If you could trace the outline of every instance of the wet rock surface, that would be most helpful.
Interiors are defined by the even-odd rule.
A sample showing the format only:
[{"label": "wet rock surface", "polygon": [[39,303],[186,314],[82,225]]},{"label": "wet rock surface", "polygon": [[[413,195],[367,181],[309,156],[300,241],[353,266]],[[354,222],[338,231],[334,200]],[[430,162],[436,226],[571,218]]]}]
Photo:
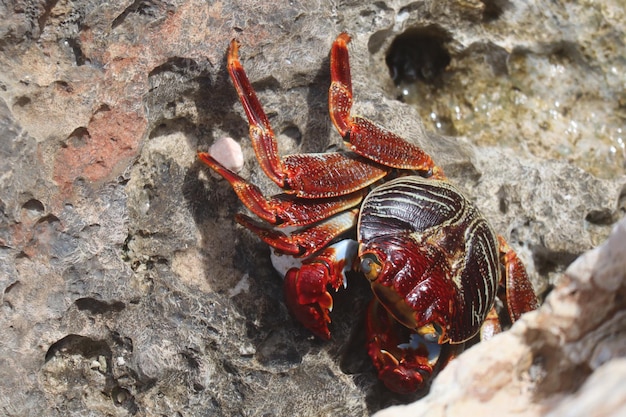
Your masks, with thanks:
[{"label": "wet rock surface", "polygon": [[[0,320],[0,409],[4,415],[368,415],[389,405],[407,403],[414,399],[391,394],[378,382],[363,347],[363,311],[370,293],[365,282],[352,276],[349,290],[336,295],[331,342],[318,341],[290,318],[283,303],[280,277],[272,270],[267,247],[232,221],[235,213],[243,209],[229,186],[202,166],[195,154],[227,136],[240,143],[245,161],[240,173],[269,193],[277,191],[255,163],[245,117],[225,69],[225,50],[232,37],[240,39],[242,60],[277,135],[281,153],[328,151],[342,146],[327,114],[328,52],[335,35],[344,30],[354,36],[350,49],[357,112],[422,145],[467,193],[524,259],[538,294],[557,287],[541,310],[489,344],[479,345],[453,362],[419,406],[437,409],[443,387],[453,385],[446,404],[462,404],[469,386],[475,398],[494,399],[539,413],[567,411],[604,389],[624,398],[617,381],[624,377],[623,263],[608,263],[623,252],[623,221],[609,242],[564,271],[577,257],[601,244],[624,212],[624,165],[614,120],[624,120],[625,65],[614,56],[624,56],[623,6],[616,1],[595,2],[577,14],[550,4],[520,7],[506,2],[376,2],[371,4],[319,2],[207,2],[182,0],[134,2],[13,1],[0,6],[4,20],[0,24]],[[392,42],[407,31],[428,34],[416,78],[436,108],[455,113],[441,92],[451,85],[471,98],[491,87],[472,80],[472,74],[496,71],[498,84],[546,103],[549,97],[531,94],[559,84],[549,63],[515,73],[511,67],[525,51],[554,51],[561,44],[568,58],[558,62],[571,79],[586,81],[591,73],[598,84],[579,82],[573,112],[561,112],[538,130],[525,115],[497,126],[478,117],[466,136],[452,137],[453,130],[427,131],[417,109],[400,102],[387,63]],[[562,124],[593,111],[593,126],[609,126],[615,151],[583,128],[581,148],[610,156],[604,172],[598,157],[591,170],[587,155],[567,141],[573,153],[556,152]],[[441,54],[431,52],[432,45],[445,49],[451,63],[441,69]],[[492,383],[477,389],[473,378],[480,373]],[[607,416],[625,403],[604,402]],[[454,74],[450,84],[436,74]],[[474,70],[463,79],[463,64]],[[593,37],[597,26],[607,37]]]}]

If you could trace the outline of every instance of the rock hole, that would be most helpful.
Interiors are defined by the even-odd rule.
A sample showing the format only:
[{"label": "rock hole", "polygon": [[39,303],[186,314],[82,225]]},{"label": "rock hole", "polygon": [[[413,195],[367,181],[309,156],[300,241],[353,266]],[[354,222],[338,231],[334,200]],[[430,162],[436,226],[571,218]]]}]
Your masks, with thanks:
[{"label": "rock hole", "polygon": [[55,81],[53,84],[56,89],[61,91],[62,92],[70,94],[74,91],[71,85],[65,81]]},{"label": "rock hole", "polygon": [[[172,78],[172,76],[167,73],[172,74],[186,75],[190,79],[189,75],[193,76],[197,76],[201,73],[201,68],[195,60],[181,57],[173,57],[168,59],[165,63],[156,67],[151,71],[149,73],[149,79],[155,77],[160,77]],[[151,83],[155,81],[152,79]]]},{"label": "rock hole", "polygon": [[103,356],[107,358],[108,365],[110,365],[110,361],[112,354],[108,344],[102,340],[97,340],[87,337],[75,334],[71,334],[53,343],[45,354],[45,361],[47,362],[57,354],[65,353],[66,354],[79,354],[86,358],[96,358],[99,356]]},{"label": "rock hole", "polygon": [[81,298],[77,299],[74,303],[79,310],[84,311],[88,311],[93,314],[103,314],[109,312],[117,312],[121,311],[125,308],[125,304],[119,301],[115,301],[110,303],[92,298],[86,297],[88,298]]},{"label": "rock hole", "polygon": [[38,225],[43,224],[45,224],[44,223],[49,225],[57,223],[61,223],[60,222],[59,218],[52,214],[49,214],[39,219],[37,222]]},{"label": "rock hole", "polygon": [[[185,117],[176,117],[172,119],[160,119],[150,131],[148,137],[151,139],[163,136],[166,136],[183,133],[186,137],[188,134],[193,135],[194,125],[192,121]],[[173,115],[175,111],[175,105],[171,110]]]},{"label": "rock hole", "polygon": [[504,11],[510,4],[509,0],[483,0],[484,7],[483,14],[483,21],[487,23],[494,21],[500,18],[500,17]]},{"label": "rock hole", "polygon": [[134,349],[133,341],[130,337],[122,336],[119,332],[113,331],[112,330],[111,335],[111,336],[115,344],[122,347],[127,351],[132,353]]},{"label": "rock hole", "polygon": [[568,67],[574,64],[586,68],[588,59],[577,43],[571,41],[563,40],[547,45],[550,61]]},{"label": "rock hole", "polygon": [[535,398],[541,401],[545,399],[550,398],[556,393],[571,392],[576,392],[588,378],[592,374],[592,370],[587,363],[574,363],[563,350],[563,346],[556,345],[542,334],[539,334],[533,338],[528,340],[542,340],[542,345],[534,355],[541,358],[537,363],[534,376],[538,381],[536,391],[538,394]]},{"label": "rock hole", "polygon": [[111,391],[111,398],[116,406],[119,406],[124,408],[132,415],[136,414],[139,410],[139,409],[132,394],[126,389],[119,386],[115,386]]},{"label": "rock hole", "polygon": [[78,40],[71,38],[67,39],[66,40],[67,44],[71,50],[74,56],[76,66],[81,66],[85,64],[86,60],[84,55],[80,46],[80,42]]},{"label": "rock hole", "polygon": [[21,285],[20,281],[15,281],[7,286],[4,290],[4,294],[6,295],[8,294],[14,289],[21,287]]},{"label": "rock hole", "polygon": [[278,79],[271,75],[269,75],[252,82],[253,88],[257,93],[264,90],[278,90],[281,85]]},{"label": "rock hole", "polygon": [[31,101],[30,97],[24,96],[19,96],[15,101],[15,106],[21,107],[25,107],[29,105],[31,102]]},{"label": "rock hole", "polygon": [[392,31],[388,29],[384,29],[386,30],[381,30],[376,32],[369,38],[368,43],[368,49],[369,53],[373,55],[378,52],[389,37],[392,36]]},{"label": "rock hole", "polygon": [[535,247],[533,250],[533,260],[536,270],[540,275],[545,276],[549,275],[551,273],[564,271],[580,254],[575,254],[567,252],[552,251],[544,247]]},{"label": "rock hole", "polygon": [[[46,25],[49,19],[53,12],[53,10],[57,4],[56,0],[52,1],[47,1],[42,4],[43,9],[39,15],[37,19],[40,32],[43,32]],[[37,7],[40,11],[39,7]]]},{"label": "rock hole", "polygon": [[508,195],[507,191],[505,187],[501,187],[498,191],[496,195],[497,195],[499,204],[499,211],[505,215],[508,211],[509,205],[508,198],[507,200]]},{"label": "rock hole", "polygon": [[[163,15],[172,11],[171,7],[167,5],[167,2],[164,2],[152,0],[135,0],[132,4],[125,9],[121,14],[114,19],[111,25],[112,30],[116,28],[132,17],[138,18],[142,20],[141,23],[158,20],[158,19],[163,17]],[[139,23],[132,19],[129,22],[129,24],[135,24]]]},{"label": "rock hole", "polygon": [[119,387],[115,387],[111,392],[111,396],[116,405],[120,405],[127,401],[131,396],[129,391],[123,388]]},{"label": "rock hole", "polygon": [[66,142],[64,144],[66,148],[69,144],[73,147],[79,147],[84,145],[88,141],[90,137],[90,133],[86,127],[78,127],[69,135]]},{"label": "rock hole", "polygon": [[223,370],[229,374],[235,375],[239,375],[240,373],[239,369],[233,364],[229,361],[225,359],[222,362]]},{"label": "rock hole", "polygon": [[110,106],[108,104],[104,103],[98,107],[94,113],[94,116],[99,113],[107,112],[111,110]]},{"label": "rock hole", "polygon": [[386,56],[386,62],[393,80],[396,85],[403,83],[412,83],[419,80],[428,83],[433,83],[449,64],[452,59],[445,45],[451,40],[450,35],[444,30],[437,26],[432,25],[424,28],[413,28],[409,29],[394,39]]},{"label": "rock hole", "polygon": [[30,199],[22,205],[22,209],[26,210],[33,213],[42,213],[46,210],[42,202],[36,199]]},{"label": "rock hole", "polygon": [[593,210],[588,213],[585,217],[586,221],[593,224],[603,226],[607,226],[612,224],[616,221],[614,214],[611,210],[605,208],[600,210]]},{"label": "rock hole", "polygon": [[190,369],[196,370],[200,368],[200,363],[196,357],[196,353],[191,350],[187,350],[189,351],[183,352],[181,354],[186,361]]},{"label": "rock hole", "polygon": [[298,146],[301,144],[303,135],[302,134],[301,130],[295,125],[290,125],[283,129],[281,133],[286,136],[292,139]]}]

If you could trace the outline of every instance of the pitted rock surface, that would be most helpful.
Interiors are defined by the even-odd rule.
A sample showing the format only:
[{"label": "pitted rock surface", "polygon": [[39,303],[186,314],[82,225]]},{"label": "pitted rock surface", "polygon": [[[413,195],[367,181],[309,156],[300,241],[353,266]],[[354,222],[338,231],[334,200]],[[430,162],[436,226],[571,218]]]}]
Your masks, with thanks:
[{"label": "pitted rock surface", "polygon": [[[493,1],[350,2],[176,1],[12,1],[0,5],[0,208],[0,413],[7,416],[126,415],[274,415],[278,416],[369,415],[385,407],[418,399],[391,394],[378,382],[363,345],[363,313],[370,293],[364,280],[351,279],[348,291],[336,294],[330,343],[317,340],[291,319],[283,303],[281,279],[271,266],[268,248],[232,220],[242,207],[230,187],[203,167],[195,155],[226,136],[240,143],[245,161],[240,174],[270,193],[277,191],[255,163],[244,115],[225,68],[225,51],[232,37],[241,40],[241,58],[277,135],[281,154],[333,150],[343,146],[327,115],[328,49],[336,35],[344,30],[354,36],[350,48],[356,112],[423,146],[521,255],[541,296],[557,285],[545,306],[507,333],[460,356],[436,381],[431,394],[417,404],[438,411],[436,398],[452,378],[456,380],[446,403],[461,410],[467,394],[532,412],[582,410],[592,392],[613,392],[624,398],[617,381],[624,378],[623,269],[603,260],[625,258],[614,238],[584,258],[597,257],[597,262],[573,261],[604,242],[624,212],[624,143],[615,127],[615,118],[623,115],[626,66],[617,57],[624,57],[624,6],[618,0],[601,0],[586,8],[535,1],[525,5]],[[536,124],[527,112],[520,118],[477,118],[466,136],[454,135],[455,129],[427,129],[419,115],[429,105],[435,115],[455,114],[444,91],[452,91],[492,107],[507,87],[512,99],[546,104],[550,96],[532,93],[573,89],[576,95],[561,100],[570,110],[545,108]],[[428,91],[417,109],[401,102],[386,59],[395,39],[406,33],[423,36],[450,56],[449,66],[438,68],[439,54],[422,53],[416,82]],[[597,136],[582,128],[564,136],[559,129],[584,116],[597,127]],[[607,416],[625,403],[605,402]],[[584,276],[613,276],[599,283]],[[476,387],[476,373],[490,382]],[[604,301],[591,297],[597,285]]]}]

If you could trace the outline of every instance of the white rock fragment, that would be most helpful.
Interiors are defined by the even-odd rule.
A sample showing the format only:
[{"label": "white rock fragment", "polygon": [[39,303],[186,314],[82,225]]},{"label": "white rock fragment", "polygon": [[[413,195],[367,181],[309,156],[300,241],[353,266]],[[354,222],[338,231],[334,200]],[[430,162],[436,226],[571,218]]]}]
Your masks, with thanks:
[{"label": "white rock fragment", "polygon": [[287,272],[292,268],[300,268],[302,265],[302,259],[297,258],[288,255],[278,254],[273,249],[271,252],[271,261],[274,268],[280,275],[284,278]]},{"label": "white rock fragment", "polygon": [[244,160],[241,146],[232,137],[221,137],[215,141],[209,150],[209,154],[224,166],[234,172],[239,172],[243,167]]}]

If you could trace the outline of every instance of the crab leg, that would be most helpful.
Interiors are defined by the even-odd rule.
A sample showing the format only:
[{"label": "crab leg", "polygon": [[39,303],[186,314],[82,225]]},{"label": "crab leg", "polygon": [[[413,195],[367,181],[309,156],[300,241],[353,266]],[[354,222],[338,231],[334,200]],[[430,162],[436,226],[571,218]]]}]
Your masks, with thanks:
[{"label": "crab leg", "polygon": [[266,198],[256,186],[248,182],[235,173],[227,169],[207,153],[198,153],[199,159],[229,182],[242,203],[258,217],[273,225],[282,227],[287,226],[305,226],[320,221],[351,207],[358,205],[364,197],[366,190],[360,190],[351,194],[327,199],[299,199],[289,194],[281,194]]},{"label": "crab leg", "polygon": [[325,198],[345,195],[363,189],[381,179],[389,173],[390,169],[366,160],[358,155],[347,153],[324,153],[322,154],[296,154],[285,157],[283,161],[288,177],[286,192],[291,193],[303,198]]},{"label": "crab leg", "polygon": [[506,292],[506,302],[508,311],[512,322],[517,321],[523,313],[534,310],[538,307],[538,302],[537,298],[522,262],[517,255],[508,245],[504,238],[498,236],[500,247],[501,260],[505,269],[505,274],[504,276]]},{"label": "crab leg", "polygon": [[319,254],[304,262],[300,268],[292,268],[287,271],[284,282],[284,290],[286,303],[291,313],[297,320],[318,337],[325,339],[330,339],[330,332],[328,328],[330,321],[329,313],[333,306],[333,300],[331,295],[328,291],[328,286],[336,291],[342,286],[346,287],[346,271],[352,269],[356,256],[358,245],[354,240],[346,239],[328,247]]},{"label": "crab leg", "polygon": [[250,136],[255,153],[261,167],[267,176],[288,193],[293,193],[302,198],[317,198],[344,195],[366,187],[384,177],[391,170],[356,156],[337,153],[296,155],[289,156],[281,161],[276,140],[268,119],[259,101],[238,57],[239,42],[232,40],[227,59],[228,70],[248,119]]},{"label": "crab leg", "polygon": [[258,160],[265,174],[282,188],[285,183],[285,176],[281,162],[278,156],[277,144],[274,139],[274,135],[268,119],[244,70],[238,56],[239,42],[234,39],[231,42],[227,57],[227,65],[228,71],[235,87],[249,122],[249,129],[253,147]]},{"label": "crab leg", "polygon": [[353,99],[348,50],[347,46],[351,38],[347,33],[341,33],[332,45],[330,61],[331,69],[331,85],[329,89],[329,108],[332,121],[349,148],[356,153],[383,165],[395,168],[419,171],[439,179],[445,178],[443,172],[421,148],[408,142],[402,138],[367,119],[361,117],[351,116],[351,111]]},{"label": "crab leg", "polygon": [[320,250],[331,242],[331,241],[356,225],[358,209],[353,209],[341,213],[305,229],[298,230],[288,235],[265,225],[257,222],[248,216],[241,214],[236,215],[236,220],[243,226],[255,233],[265,242],[276,249],[280,253],[304,258],[309,256]]},{"label": "crab leg", "polygon": [[[500,296],[505,305],[512,324],[519,319],[523,313],[534,310],[538,307],[538,301],[525,269],[518,256],[508,245],[504,238],[498,236],[500,255],[505,272],[502,278],[505,289],[505,294],[504,299]],[[502,331],[502,324],[494,306],[492,307],[480,329],[480,338],[482,341],[491,339],[495,335]]]}]

